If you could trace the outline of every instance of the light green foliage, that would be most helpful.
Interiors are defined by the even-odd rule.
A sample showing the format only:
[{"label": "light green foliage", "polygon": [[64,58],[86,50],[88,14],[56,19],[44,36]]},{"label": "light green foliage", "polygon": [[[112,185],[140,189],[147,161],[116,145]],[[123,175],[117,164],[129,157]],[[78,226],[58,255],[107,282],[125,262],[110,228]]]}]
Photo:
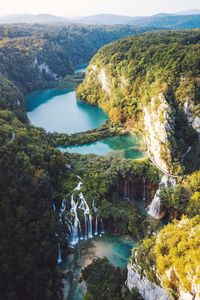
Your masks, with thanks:
[{"label": "light green foliage", "polygon": [[183,214],[187,214],[189,217],[193,217],[200,214],[200,171],[196,171],[189,175],[184,178],[180,178],[175,188],[166,188],[162,190],[161,195],[161,202],[164,207],[169,209],[172,216],[173,216],[173,211],[177,212],[176,213],[175,216],[180,216]]},{"label": "light green foliage", "polygon": [[[163,156],[167,162],[174,165],[170,166],[174,173],[183,173],[184,169],[180,164],[183,164],[187,171],[196,170],[200,165],[199,144],[197,135],[193,128],[187,123],[186,117],[183,111],[183,105],[185,101],[189,100],[194,102],[195,115],[200,115],[199,107],[200,103],[199,65],[200,49],[199,43],[200,37],[200,30],[194,30],[189,32],[164,32],[145,34],[139,36],[126,38],[101,48],[92,60],[85,79],[77,90],[78,96],[92,104],[99,104],[109,115],[112,120],[117,123],[122,123],[126,126],[131,124],[135,129],[144,130],[143,115],[143,110],[144,106],[148,106],[152,97],[157,98],[160,93],[162,93],[170,106],[173,108],[174,130],[169,140],[170,145],[161,145],[163,150]],[[107,83],[107,91],[103,88],[99,79],[102,69],[105,75]],[[172,150],[172,164],[170,157],[166,156],[165,146]],[[189,146],[193,147],[183,161],[183,156]],[[163,113],[159,112],[158,116],[161,123],[163,120]]]},{"label": "light green foliage", "polygon": [[[149,279],[161,284],[172,294],[175,299],[177,299],[179,290],[182,289],[186,292],[192,293],[192,288],[191,283],[197,286],[200,284],[200,271],[199,267],[200,263],[200,242],[199,238],[200,230],[200,217],[198,216],[192,219],[189,219],[185,217],[180,221],[175,221],[172,223],[167,225],[159,232],[157,236],[153,236],[152,238],[143,240],[140,246],[132,253],[132,261],[137,263],[141,268],[141,272],[146,274]],[[160,283],[158,280],[160,277]]]}]

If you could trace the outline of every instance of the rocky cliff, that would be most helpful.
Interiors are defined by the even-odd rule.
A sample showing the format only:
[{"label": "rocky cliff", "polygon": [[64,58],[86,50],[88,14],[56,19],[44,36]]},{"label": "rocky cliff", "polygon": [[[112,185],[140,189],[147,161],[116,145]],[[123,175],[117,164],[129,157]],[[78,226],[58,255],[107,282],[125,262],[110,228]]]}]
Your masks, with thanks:
[{"label": "rocky cliff", "polygon": [[199,262],[200,252],[199,248],[200,244],[199,238],[200,224],[200,218],[198,216],[192,219],[184,218],[180,222],[177,221],[164,227],[157,235],[149,239],[144,240],[140,245],[137,250],[134,250],[128,266],[128,270],[127,285],[131,291],[132,288],[137,288],[145,299],[150,299],[154,300],[167,299],[192,300],[200,300],[200,267]]},{"label": "rocky cliff", "polygon": [[[131,130],[137,130],[142,133],[148,149],[149,155],[153,162],[163,173],[168,174],[182,173],[184,170],[183,164],[193,156],[197,148],[196,145],[200,128],[199,93],[200,85],[197,79],[198,73],[193,61],[190,65],[189,57],[194,54],[194,61],[198,64],[199,59],[194,52],[196,47],[200,53],[200,47],[196,45],[197,41],[195,40],[188,46],[186,35],[178,33],[177,34],[167,34],[148,34],[138,37],[128,38],[103,47],[92,60],[88,69],[85,80],[78,90],[78,94],[81,99],[87,101],[92,104],[98,104],[106,111],[113,122],[118,123],[122,123]],[[189,79],[190,89],[187,90],[187,97],[188,101],[183,105],[185,90],[185,86]],[[176,36],[177,45],[174,47],[174,35]],[[187,78],[183,84],[183,73]],[[185,57],[181,61],[177,56]],[[200,31],[198,31],[198,37],[200,40]],[[193,106],[194,98],[196,104]],[[156,39],[156,43],[151,42]],[[169,50],[173,47],[173,51]],[[183,49],[180,49],[180,44]],[[166,42],[166,35],[168,39]]]}]

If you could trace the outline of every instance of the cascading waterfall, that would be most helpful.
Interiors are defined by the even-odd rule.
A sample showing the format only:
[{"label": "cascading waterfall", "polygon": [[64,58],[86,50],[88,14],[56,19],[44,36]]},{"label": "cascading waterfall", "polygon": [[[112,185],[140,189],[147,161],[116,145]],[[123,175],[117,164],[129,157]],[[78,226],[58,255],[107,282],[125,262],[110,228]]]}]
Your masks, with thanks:
[{"label": "cascading waterfall", "polygon": [[78,217],[77,210],[78,203],[79,202],[75,203],[73,193],[71,196],[71,211],[74,215],[74,222],[72,226],[72,233],[70,241],[70,244],[73,246],[77,244],[79,240],[79,238],[78,231],[80,222]]},{"label": "cascading waterfall", "polygon": [[160,215],[160,190],[159,188],[156,192],[156,193],[153,199],[149,208],[148,214],[155,218],[159,219]]},{"label": "cascading waterfall", "polygon": [[85,239],[90,238],[94,237],[93,236],[92,227],[92,215],[91,215],[89,207],[84,197],[82,191],[79,195],[79,197],[81,201],[79,208],[83,210],[84,211],[85,223]]},{"label": "cascading waterfall", "polygon": [[105,233],[103,220],[104,219],[100,218],[101,230],[100,232],[102,233],[100,234],[104,234]]},{"label": "cascading waterfall", "polygon": [[131,200],[129,199],[128,190],[128,184],[127,180],[125,180],[124,191],[124,199]]},{"label": "cascading waterfall", "polygon": [[96,215],[95,224],[95,231],[94,235],[98,235],[98,217]]},{"label": "cascading waterfall", "polygon": [[[71,206],[70,211],[67,212],[67,200],[64,198],[62,201],[60,209],[58,213],[59,215],[59,221],[62,228],[66,228],[68,233],[65,233],[65,238],[69,246],[72,248],[82,239],[88,240],[87,239],[93,238],[93,234],[96,235],[105,233],[104,226],[102,218],[98,218],[97,211],[98,211],[93,199],[92,210],[89,207],[87,202],[83,194],[80,190],[83,182],[79,181],[77,186],[73,191],[80,191],[78,196],[78,200],[75,201],[73,193],[71,196]],[[82,230],[80,221],[78,215],[78,210],[83,210],[84,214],[84,225]],[[61,250],[61,246],[59,241],[57,244],[58,252],[57,257],[57,263],[62,263]],[[93,210],[95,216],[94,229],[93,226],[93,219],[91,211]],[[52,202],[52,208],[56,213],[56,207],[54,202]],[[56,236],[57,242],[58,240],[59,236],[57,233]],[[82,179],[78,176],[79,180]]]},{"label": "cascading waterfall", "polygon": [[92,230],[92,217],[90,213],[89,215],[89,228],[88,237],[91,238],[93,237]]},{"label": "cascading waterfall", "polygon": [[98,210],[96,206],[95,207],[94,199],[92,205],[94,213],[96,214],[95,223],[95,230],[94,235],[98,235],[98,219],[97,210]]},{"label": "cascading waterfall", "polygon": [[176,183],[176,179],[168,176],[167,175],[163,175],[160,182],[159,187],[155,194],[153,199],[150,205],[148,212],[152,217],[159,219],[160,217],[161,210],[160,195],[161,189],[162,187],[166,187],[170,186],[175,187]]},{"label": "cascading waterfall", "polygon": [[56,211],[56,207],[54,202],[52,202],[52,206],[54,211]]},{"label": "cascading waterfall", "polygon": [[61,263],[62,262],[61,251],[60,243],[58,241],[58,251],[57,260],[57,264]]}]

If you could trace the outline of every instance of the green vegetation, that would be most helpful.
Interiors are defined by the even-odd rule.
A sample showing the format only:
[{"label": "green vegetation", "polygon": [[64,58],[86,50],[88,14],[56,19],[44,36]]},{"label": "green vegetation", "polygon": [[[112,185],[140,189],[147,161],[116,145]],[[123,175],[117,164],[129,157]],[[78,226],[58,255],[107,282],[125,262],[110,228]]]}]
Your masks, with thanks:
[{"label": "green vegetation", "polygon": [[113,267],[106,258],[100,259],[100,258],[93,261],[93,263],[86,267],[82,272],[82,279],[86,281],[88,288],[88,293],[84,296],[83,300],[101,300],[103,299],[108,300],[143,300],[139,293],[135,290],[131,293],[125,286],[126,275],[126,271],[119,268]]},{"label": "green vegetation", "polygon": [[[21,123],[11,112],[0,110],[0,117],[0,208],[0,234],[1,238],[0,257],[0,299],[62,299],[61,282],[59,278],[60,276],[56,269],[56,245],[55,234],[58,224],[52,209],[51,204],[52,199],[61,198],[62,184],[65,178],[65,157],[58,152],[48,146],[47,142],[45,142],[45,132]],[[13,140],[12,132],[16,133]],[[44,143],[40,144],[43,139]]]},{"label": "green vegetation", "polygon": [[[107,230],[129,234],[139,239],[150,236],[157,231],[160,226],[157,221],[151,222],[146,216],[141,214],[136,202],[144,197],[144,183],[146,203],[150,203],[158,186],[158,171],[148,159],[133,160],[118,158],[99,157],[94,155],[63,154],[53,148],[59,144],[69,145],[90,142],[105,136],[114,134],[131,128],[141,131],[144,127],[143,120],[143,107],[148,106],[151,98],[155,97],[155,107],[158,112],[160,106],[157,95],[162,94],[172,109],[171,113],[174,120],[174,130],[169,129],[172,137],[164,146],[171,147],[174,166],[178,169],[183,162],[188,172],[199,168],[200,160],[197,134],[187,121],[182,107],[187,100],[192,102],[192,112],[199,116],[199,102],[200,88],[199,83],[200,31],[159,33],[127,38],[102,48],[92,62],[85,80],[78,90],[79,96],[93,104],[98,104],[108,112],[113,122],[104,125],[97,130],[71,136],[56,134],[47,134],[44,130],[31,126],[27,121],[24,106],[24,95],[38,87],[51,86],[59,81],[60,85],[74,84],[83,78],[73,74],[75,65],[88,61],[101,45],[128,34],[141,32],[130,26],[103,27],[87,26],[4,25],[0,27],[0,192],[0,234],[2,242],[0,248],[0,298],[4,300],[19,299],[47,300],[62,299],[61,275],[56,267],[57,245],[56,233],[60,230],[58,217],[52,209],[52,200],[59,209],[64,196],[67,200],[67,210],[70,206],[70,196],[77,183],[77,175],[81,176],[83,183],[82,190],[90,207],[94,198]],[[199,234],[200,194],[200,175],[198,171],[179,180],[176,188],[163,189],[161,197],[162,205],[170,210],[172,216],[179,218],[184,214],[194,219],[187,219],[167,225],[158,235],[144,240],[136,252],[137,263],[141,265],[143,274],[147,274],[148,278],[157,282],[154,265],[163,283],[175,295],[180,285],[187,291],[191,290],[188,274],[199,284],[193,275],[199,272]],[[115,269],[105,260],[98,260],[83,272],[83,277],[88,282],[89,292],[84,299],[97,299],[101,292],[106,294],[104,299],[141,299],[136,291],[135,296],[131,296],[121,287],[124,280],[124,273]],[[106,92],[101,87],[97,79],[98,71],[104,69],[107,79]],[[64,253],[68,252],[64,233],[60,241]],[[170,273],[173,279],[168,281],[165,274],[171,265],[175,271]],[[162,111],[158,116],[161,122],[165,121]],[[117,270],[120,276],[114,276]],[[189,145],[192,149],[187,153]],[[186,267],[180,269],[179,264]],[[191,255],[195,259],[190,261]],[[105,278],[105,271],[109,274]],[[162,157],[166,156],[163,150]],[[97,69],[93,70],[93,64]]]},{"label": "green vegetation", "polygon": [[[194,116],[199,116],[200,112],[200,100],[199,67],[200,48],[199,44],[200,38],[200,29],[188,32],[162,32],[131,37],[126,38],[101,48],[91,61],[85,80],[79,87],[77,91],[79,98],[86,100],[92,104],[99,104],[109,115],[112,120],[117,124],[122,123],[126,126],[141,130],[145,136],[144,125],[144,108],[151,109],[150,103],[154,97],[154,109],[157,113],[157,121],[163,123],[165,119],[170,120],[167,128],[168,142],[160,142],[161,148],[161,156],[168,164],[168,168],[175,173],[183,173],[183,164],[188,172],[199,168],[200,162],[198,135],[197,133],[188,122],[184,110],[184,102],[189,101],[192,107],[192,112]],[[160,109],[161,104],[159,98],[165,99],[167,104],[170,109],[166,112],[167,108],[164,110]],[[187,155],[184,155],[190,146],[191,148]]]},{"label": "green vegetation", "polygon": [[200,262],[200,242],[199,238],[200,230],[200,218],[198,214],[195,218],[189,219],[185,217],[180,221],[175,221],[162,229],[157,236],[143,241],[138,249],[133,252],[132,260],[134,263],[137,258],[137,262],[141,267],[142,273],[145,273],[148,278],[159,283],[159,282],[170,292],[174,299],[178,299],[180,290],[188,292],[194,296],[199,296],[198,287],[200,284],[200,272],[199,268]]},{"label": "green vegetation", "polygon": [[179,217],[183,214],[190,216],[188,217],[193,217],[196,215],[200,215],[200,171],[197,171],[189,175],[184,178],[180,178],[178,184],[173,188],[166,188],[162,190],[161,195],[161,204],[166,208],[169,210],[171,216],[174,217],[178,218]]},{"label": "green vegetation", "polygon": [[90,130],[85,132],[72,134],[70,135],[59,133],[52,133],[48,134],[49,141],[52,146],[66,146],[77,145],[94,142],[103,138],[118,135],[122,135],[128,132],[126,130],[125,128],[121,126],[117,126],[110,121],[108,120],[98,128],[93,130]]},{"label": "green vegetation", "polygon": [[146,29],[140,29],[133,26],[97,26],[75,25],[43,25],[35,24],[33,25],[24,24],[8,25],[0,25],[0,109],[8,109],[14,111],[20,120],[27,121],[25,112],[23,95],[36,89],[48,87],[74,88],[83,80],[83,74],[74,74],[74,70],[76,66],[87,63],[101,46],[121,37],[146,31]]},{"label": "green vegetation", "polygon": [[[135,206],[130,202],[125,203],[123,199],[124,179],[130,177],[138,183],[137,191],[140,192],[140,180],[143,188],[143,177],[149,185],[148,198],[156,187],[158,176],[157,170],[149,163],[148,159],[135,161],[129,160],[106,158],[90,155],[86,156],[74,155],[64,155],[49,145],[49,138],[45,131],[23,123],[11,111],[0,110],[0,119],[0,209],[1,213],[0,224],[0,233],[2,240],[0,251],[0,263],[1,267],[0,274],[0,299],[62,299],[62,287],[59,274],[56,269],[57,244],[55,233],[60,230],[58,220],[52,208],[52,200],[58,209],[64,196],[66,197],[68,210],[70,205],[70,195],[77,184],[77,173],[83,178],[83,192],[90,206],[94,198],[100,213],[105,220],[106,230],[124,233],[128,232],[134,236],[139,237],[144,236],[147,226],[146,220],[140,227],[141,218]],[[64,253],[68,253],[64,234],[60,241]],[[118,182],[123,182],[121,187],[117,193]]]}]

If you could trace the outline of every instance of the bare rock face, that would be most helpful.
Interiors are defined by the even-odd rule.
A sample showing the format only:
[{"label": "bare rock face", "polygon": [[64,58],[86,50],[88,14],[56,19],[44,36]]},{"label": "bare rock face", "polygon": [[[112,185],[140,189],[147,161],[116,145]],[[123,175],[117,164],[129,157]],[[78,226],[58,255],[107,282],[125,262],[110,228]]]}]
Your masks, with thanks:
[{"label": "bare rock face", "polygon": [[200,114],[199,116],[197,112],[195,112],[195,106],[193,102],[188,100],[184,103],[184,110],[185,114],[187,117],[188,122],[198,134],[200,140]]},{"label": "bare rock face", "polygon": [[130,291],[135,288],[137,288],[139,292],[145,300],[170,300],[170,297],[169,297],[164,289],[152,282],[148,280],[145,276],[141,277],[141,276],[138,272],[134,270],[132,266],[129,263],[128,267],[128,271],[126,284]]},{"label": "bare rock face", "polygon": [[172,109],[166,100],[162,93],[156,98],[152,98],[150,103],[148,107],[143,107],[144,117],[144,135],[145,139],[148,149],[149,154],[157,166],[165,173],[169,173],[169,164],[172,158],[171,148],[169,144],[169,141],[174,131],[174,122],[173,113]]},{"label": "bare rock face", "polygon": [[[164,94],[160,92],[159,94],[151,98],[149,102],[145,105],[139,102],[138,103],[138,108],[140,112],[139,120],[136,126],[142,133],[148,149],[148,154],[155,165],[164,173],[168,175],[173,173],[173,154],[175,139],[174,140],[175,124],[175,114],[173,106],[168,102]],[[88,101],[93,104],[98,104],[103,107],[108,107],[108,114],[110,108],[118,110],[118,112],[123,109],[118,105],[120,101],[124,101],[123,97],[131,99],[131,87],[128,81],[124,74],[117,74],[115,77],[112,73],[112,69],[107,65],[102,67],[95,63],[91,63],[87,71],[86,77],[83,83],[83,91],[85,88],[85,96]],[[94,94],[90,93],[88,96],[88,87],[92,90]],[[132,120],[137,116],[133,116]],[[93,85],[95,86],[93,90]]]},{"label": "bare rock face", "polygon": [[33,63],[33,67],[37,70],[38,70],[40,78],[42,78],[44,74],[46,75],[53,80],[57,81],[58,79],[59,81],[59,76],[52,71],[49,67],[47,63],[44,62],[40,64],[38,64],[38,61],[36,57]]},{"label": "bare rock face", "polygon": [[110,89],[108,81],[106,74],[106,73],[105,69],[101,69],[100,73],[98,75],[98,79],[102,87],[102,88],[106,93],[110,95]]}]

